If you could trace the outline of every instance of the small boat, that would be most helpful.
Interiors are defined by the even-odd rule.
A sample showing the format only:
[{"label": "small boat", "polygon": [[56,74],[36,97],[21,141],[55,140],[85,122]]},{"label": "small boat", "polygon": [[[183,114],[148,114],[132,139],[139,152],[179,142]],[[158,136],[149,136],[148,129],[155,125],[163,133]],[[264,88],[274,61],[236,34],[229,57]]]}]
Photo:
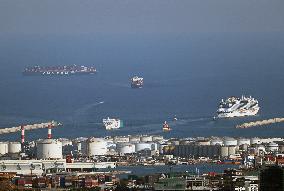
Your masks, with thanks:
[{"label": "small boat", "polygon": [[166,121],[165,121],[163,125],[163,131],[168,132],[166,131],[171,131],[172,130],[169,125],[168,125]]}]

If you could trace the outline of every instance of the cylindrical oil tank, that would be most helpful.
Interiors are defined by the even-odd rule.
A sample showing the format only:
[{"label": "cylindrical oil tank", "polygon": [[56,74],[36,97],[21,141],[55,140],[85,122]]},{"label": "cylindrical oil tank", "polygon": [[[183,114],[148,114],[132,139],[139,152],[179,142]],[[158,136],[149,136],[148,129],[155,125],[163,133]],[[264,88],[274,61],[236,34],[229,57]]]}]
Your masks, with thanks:
[{"label": "cylindrical oil tank", "polygon": [[199,140],[195,143],[197,143],[197,145],[201,145],[205,146],[206,145],[210,145],[210,140],[205,140],[207,139],[203,140]]},{"label": "cylindrical oil tank", "polygon": [[237,138],[237,144],[238,146],[243,145],[245,144],[250,145],[250,139],[243,138],[239,138],[238,140]]},{"label": "cylindrical oil tank", "polygon": [[62,157],[62,144],[60,141],[52,139],[44,139],[46,140],[41,140],[36,143],[37,157],[39,159],[61,159]]},{"label": "cylindrical oil tank", "polygon": [[225,138],[223,142],[224,144],[224,146],[236,146],[237,144],[237,140],[233,138]]},{"label": "cylindrical oil tank", "polygon": [[21,152],[21,143],[19,142],[9,142],[8,147],[8,153],[14,154],[12,153],[17,153]]},{"label": "cylindrical oil tank", "polygon": [[236,153],[236,146],[229,146],[228,149],[228,154],[231,155],[235,155]]},{"label": "cylindrical oil tank", "polygon": [[222,146],[221,149],[221,157],[225,157],[229,156],[229,153],[228,146]]},{"label": "cylindrical oil tank", "polygon": [[107,147],[107,141],[105,139],[101,138],[91,138],[86,142],[88,142],[87,147],[88,153],[87,151],[88,155],[89,156],[93,156],[106,155],[108,150]]},{"label": "cylindrical oil tank", "polygon": [[129,142],[130,138],[127,136],[117,136],[115,137],[114,138],[114,143],[125,143]]},{"label": "cylindrical oil tank", "polygon": [[213,139],[210,141],[210,145],[223,145],[223,140],[219,139]]},{"label": "cylindrical oil tank", "polygon": [[0,142],[0,155],[3,155],[8,153],[8,143],[6,142]]},{"label": "cylindrical oil tank", "polygon": [[136,143],[140,142],[140,136],[132,136],[129,138],[129,142],[132,143]]},{"label": "cylindrical oil tank", "polygon": [[164,140],[163,136],[157,135],[153,135],[152,138],[153,141],[156,142]]},{"label": "cylindrical oil tank", "polygon": [[270,152],[274,152],[278,151],[278,145],[279,144],[275,143],[271,142],[273,143],[269,143],[267,147],[267,151]]},{"label": "cylindrical oil tank", "polygon": [[121,144],[117,144],[117,152],[123,154],[128,154],[135,153],[135,145],[130,143],[119,143]]},{"label": "cylindrical oil tank", "polygon": [[252,138],[250,139],[250,143],[251,145],[256,144],[260,144],[261,143],[261,139],[257,137]]},{"label": "cylindrical oil tank", "polygon": [[136,152],[144,150],[151,150],[152,148],[152,144],[150,143],[139,142],[141,143],[136,143],[135,146],[135,150]]},{"label": "cylindrical oil tank", "polygon": [[148,135],[146,136],[141,136],[140,138],[140,142],[152,142],[153,140],[152,136]]},{"label": "cylindrical oil tank", "polygon": [[72,145],[72,141],[68,139],[64,138],[59,138],[61,139],[57,139],[62,143],[62,146]]}]

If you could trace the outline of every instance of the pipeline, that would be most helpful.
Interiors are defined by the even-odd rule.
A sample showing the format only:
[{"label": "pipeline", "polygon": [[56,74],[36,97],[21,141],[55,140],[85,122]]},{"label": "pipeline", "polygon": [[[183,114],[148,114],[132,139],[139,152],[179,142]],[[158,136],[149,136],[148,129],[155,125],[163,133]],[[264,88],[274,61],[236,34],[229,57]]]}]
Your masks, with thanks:
[{"label": "pipeline", "polygon": [[[52,121],[50,122],[37,124],[27,125],[24,126],[24,130],[33,130],[37,129],[48,128],[49,126],[53,127],[57,127],[61,125],[62,125],[62,124],[55,121]],[[6,128],[0,129],[0,134],[5,134],[17,132],[22,131],[22,126],[18,126],[16,127]]]},{"label": "pipeline", "polygon": [[236,128],[248,128],[258,126],[269,125],[271,124],[284,122],[284,118],[274,118],[272,119],[271,119],[259,121],[244,123],[240,125],[236,125]]}]

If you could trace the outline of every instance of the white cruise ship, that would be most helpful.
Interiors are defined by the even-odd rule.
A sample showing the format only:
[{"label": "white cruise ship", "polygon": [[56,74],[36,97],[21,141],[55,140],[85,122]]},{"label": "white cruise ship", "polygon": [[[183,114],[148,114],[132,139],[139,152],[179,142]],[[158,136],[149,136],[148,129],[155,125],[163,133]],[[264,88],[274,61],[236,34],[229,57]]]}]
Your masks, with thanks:
[{"label": "white cruise ship", "polygon": [[258,104],[258,100],[254,99],[256,98],[242,96],[241,98],[234,97],[230,97],[225,100],[222,99],[220,103],[219,107],[217,111],[217,118],[230,118],[234,117],[251,116],[256,115],[259,111],[260,108]]},{"label": "white cruise ship", "polygon": [[106,129],[106,130],[119,129],[121,127],[123,127],[123,121],[119,119],[113,119],[108,117],[107,119],[103,119],[103,123]]}]

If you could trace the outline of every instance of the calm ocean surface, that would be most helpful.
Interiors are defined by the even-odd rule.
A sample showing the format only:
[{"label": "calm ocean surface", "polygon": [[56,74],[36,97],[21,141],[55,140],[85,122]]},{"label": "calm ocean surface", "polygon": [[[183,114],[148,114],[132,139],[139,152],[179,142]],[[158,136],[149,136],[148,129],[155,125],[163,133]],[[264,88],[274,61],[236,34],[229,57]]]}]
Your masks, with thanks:
[{"label": "calm ocean surface", "polygon": [[[166,137],[225,136],[242,137],[268,136],[283,137],[284,124],[246,129],[234,129],[235,125],[247,121],[267,118],[284,116],[284,88],[283,84],[284,76],[284,36],[280,34],[194,34],[190,36],[152,37],[93,37],[89,36],[79,37],[0,37],[0,128],[24,124],[54,120],[61,122],[65,125],[53,130],[54,137],[65,137],[70,138],[79,137],[138,134],[160,134]],[[221,99],[231,95],[240,96],[251,95],[258,99],[261,107],[261,111],[258,116],[234,119],[213,121],[212,118]],[[66,64],[93,65],[97,67],[99,72],[95,75],[85,76],[55,77],[32,77],[22,76],[21,71],[27,66],[37,65],[62,65]],[[102,119],[109,116],[124,120],[125,128],[115,131],[105,131],[102,125]],[[136,74],[144,77],[145,86],[141,89],[130,89],[129,79]],[[45,129],[26,132],[27,140],[47,137]],[[19,140],[20,133],[1,135],[1,140]],[[168,133],[161,132],[162,124],[165,120],[169,122],[173,130]],[[178,121],[172,121],[176,114]]]}]

